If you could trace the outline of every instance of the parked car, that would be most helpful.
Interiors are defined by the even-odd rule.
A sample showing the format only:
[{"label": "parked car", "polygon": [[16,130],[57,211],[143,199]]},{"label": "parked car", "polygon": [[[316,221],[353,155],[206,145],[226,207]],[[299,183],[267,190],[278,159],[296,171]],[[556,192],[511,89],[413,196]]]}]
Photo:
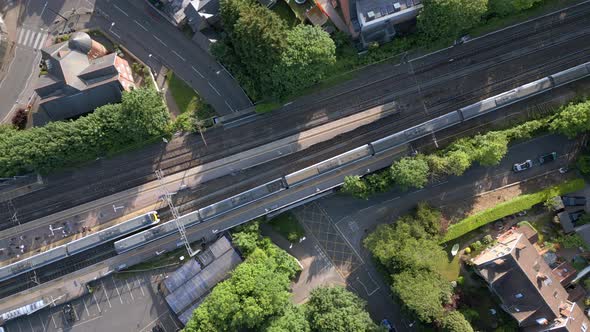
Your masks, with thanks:
[{"label": "parked car", "polygon": [[532,161],[530,160],[526,160],[526,161],[522,163],[518,163],[514,164],[513,169],[514,172],[518,172],[526,170],[532,167],[533,165]]},{"label": "parked car", "polygon": [[63,308],[63,312],[65,320],[69,323],[74,323],[76,319],[75,316],[73,309],[71,304],[66,304]]},{"label": "parked car", "polygon": [[557,154],[556,152],[552,152],[547,154],[541,155],[538,159],[540,164],[542,164],[553,161],[557,159]]},{"label": "parked car", "polygon": [[565,206],[582,206],[586,205],[586,198],[582,196],[562,196],[562,200]]}]

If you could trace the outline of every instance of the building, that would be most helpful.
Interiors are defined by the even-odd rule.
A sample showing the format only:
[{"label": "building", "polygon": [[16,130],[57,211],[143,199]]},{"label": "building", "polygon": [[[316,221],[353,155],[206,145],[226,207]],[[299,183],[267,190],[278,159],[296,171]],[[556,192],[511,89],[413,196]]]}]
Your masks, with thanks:
[{"label": "building", "polygon": [[197,256],[198,261],[193,258],[189,259],[187,263],[170,275],[164,281],[162,290],[165,296],[165,300],[181,322],[185,325],[190,319],[194,310],[201,304],[216,284],[227,278],[229,274],[242,260],[238,253],[231,245],[230,241],[226,237],[222,237]]},{"label": "building", "polygon": [[561,284],[563,271],[553,271],[539,254],[533,245],[519,229],[512,229],[498,237],[497,244],[478,255],[473,261],[476,271],[488,284],[491,291],[499,297],[502,309],[517,320],[519,327],[525,331],[537,332],[544,331],[569,331],[584,332],[589,328],[590,322],[580,307],[574,302],[568,300],[569,294]]},{"label": "building", "polygon": [[35,90],[40,99],[38,111],[33,115],[33,124],[39,126],[48,122],[73,118],[91,112],[98,107],[110,103],[120,102],[123,89],[127,91],[135,87],[131,69],[127,61],[113,53],[108,54],[104,46],[91,39],[89,35],[83,32],[75,32],[68,41],[52,45],[42,49],[42,58],[47,69],[47,74],[41,76],[36,85]]},{"label": "building", "polygon": [[335,0],[336,4],[340,6],[344,20],[348,26],[353,37],[358,38],[363,47],[367,47],[372,42],[384,43],[392,40],[394,36],[414,25],[420,9],[422,8],[421,0]]},{"label": "building", "polygon": [[220,21],[219,8],[219,0],[193,0],[188,3],[184,10],[185,18],[184,22],[189,25],[194,32],[198,32],[208,27],[216,24]]}]

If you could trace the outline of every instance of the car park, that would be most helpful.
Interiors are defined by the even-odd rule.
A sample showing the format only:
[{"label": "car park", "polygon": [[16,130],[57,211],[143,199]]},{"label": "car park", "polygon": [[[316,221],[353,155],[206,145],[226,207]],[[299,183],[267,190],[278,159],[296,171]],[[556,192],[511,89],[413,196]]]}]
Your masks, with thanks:
[{"label": "car park", "polygon": [[556,152],[552,152],[540,156],[538,159],[540,164],[542,164],[553,161],[557,159],[557,154]]},{"label": "car park", "polygon": [[586,198],[582,196],[562,196],[562,200],[565,206],[582,206],[586,205]]},{"label": "car park", "polygon": [[532,161],[530,160],[526,160],[526,161],[521,163],[517,163],[513,165],[513,170],[514,172],[518,172],[526,170],[532,167],[533,165]]},{"label": "car park", "polygon": [[72,305],[68,303],[68,304],[65,305],[62,310],[63,310],[64,317],[66,321],[67,322],[71,324],[75,322],[76,320]]}]

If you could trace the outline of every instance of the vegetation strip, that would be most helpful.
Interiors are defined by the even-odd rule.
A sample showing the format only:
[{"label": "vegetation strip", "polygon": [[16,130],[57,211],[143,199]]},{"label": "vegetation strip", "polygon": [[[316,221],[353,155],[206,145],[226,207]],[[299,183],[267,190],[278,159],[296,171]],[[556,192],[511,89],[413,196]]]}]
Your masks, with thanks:
[{"label": "vegetation strip", "polygon": [[575,179],[543,190],[536,193],[521,195],[509,201],[500,204],[494,207],[470,216],[450,226],[447,232],[441,242],[447,242],[457,238],[484,225],[510,215],[514,214],[520,211],[526,210],[537,204],[545,202],[549,198],[562,195],[584,189],[585,183],[583,179]]}]

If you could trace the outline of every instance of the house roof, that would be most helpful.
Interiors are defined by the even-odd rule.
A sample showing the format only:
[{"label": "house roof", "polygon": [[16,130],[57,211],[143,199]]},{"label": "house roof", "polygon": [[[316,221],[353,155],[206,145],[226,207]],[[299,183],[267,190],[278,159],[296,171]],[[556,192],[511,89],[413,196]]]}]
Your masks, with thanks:
[{"label": "house roof", "polygon": [[576,233],[581,236],[585,243],[589,246],[590,246],[590,224],[584,224],[584,225],[577,227],[575,230]]},{"label": "house roof", "polygon": [[512,315],[518,321],[519,326],[545,329],[551,326],[556,327],[569,317],[563,310],[570,308],[572,303],[568,301],[568,293],[553,274],[550,268],[524,234],[515,229],[512,229],[498,237],[496,245],[486,250],[473,260],[478,272],[488,283],[501,300],[503,309]]},{"label": "house roof", "polygon": [[563,228],[566,233],[569,233],[574,231],[574,225],[571,219],[570,214],[566,211],[562,211],[557,214],[559,221]]}]

